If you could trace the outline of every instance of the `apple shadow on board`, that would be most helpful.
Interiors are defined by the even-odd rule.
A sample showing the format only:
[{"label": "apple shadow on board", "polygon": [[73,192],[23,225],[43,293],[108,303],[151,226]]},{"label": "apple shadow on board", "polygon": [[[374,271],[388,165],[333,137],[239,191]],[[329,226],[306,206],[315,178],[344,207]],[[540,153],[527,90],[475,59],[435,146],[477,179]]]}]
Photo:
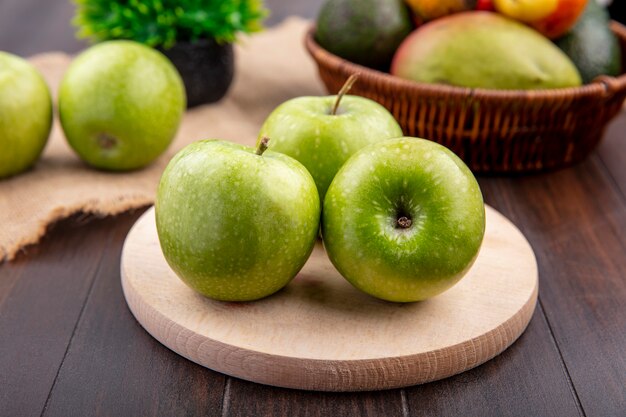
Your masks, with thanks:
[{"label": "apple shadow on board", "polygon": [[340,287],[330,285],[327,277],[320,277],[307,273],[300,272],[291,283],[278,292],[276,296],[292,297],[294,304],[309,305],[326,310],[349,312],[351,317],[360,317],[371,318],[373,311],[387,309],[391,312],[405,308],[411,310],[411,314],[416,314],[427,306],[425,305],[431,301],[427,300],[411,303],[401,303],[383,300],[369,295],[346,283]]}]

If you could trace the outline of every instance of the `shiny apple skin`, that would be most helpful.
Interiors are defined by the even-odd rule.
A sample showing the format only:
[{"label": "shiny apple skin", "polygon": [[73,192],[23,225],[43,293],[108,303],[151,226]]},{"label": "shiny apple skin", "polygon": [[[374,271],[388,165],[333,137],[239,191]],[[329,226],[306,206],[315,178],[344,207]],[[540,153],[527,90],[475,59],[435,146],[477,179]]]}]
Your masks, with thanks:
[{"label": "shiny apple skin", "polygon": [[166,260],[182,281],[198,292],[210,298],[227,301],[249,301],[265,297],[281,289],[291,281],[307,260],[314,246],[319,230],[320,204],[314,181],[302,165],[288,156],[269,151],[257,156],[254,148],[223,141],[206,140],[193,143],[177,153],[164,171],[158,189],[156,201],[156,222],[160,244]]},{"label": "shiny apple skin", "polygon": [[272,138],[268,147],[272,150],[286,154],[298,160],[308,169],[315,181],[322,202],[327,189],[337,172],[350,156],[363,147],[381,140],[403,136],[402,129],[392,115],[381,105],[369,99],[357,96],[348,95],[343,97],[338,108],[337,114],[333,115],[331,111],[336,100],[336,96],[315,97],[300,97],[292,99],[278,106],[270,115],[261,128],[258,141],[265,136]]},{"label": "shiny apple skin", "polygon": [[[341,169],[330,186],[324,202],[322,226],[324,245],[331,261],[342,275],[357,288],[371,295],[388,301],[409,302],[431,298],[450,288],[464,276],[477,257],[485,232],[485,209],[480,188],[472,173],[458,157],[445,147],[427,140],[406,138],[392,139],[369,146],[356,153]],[[413,223],[407,228],[398,227],[398,217],[409,217]]]}]

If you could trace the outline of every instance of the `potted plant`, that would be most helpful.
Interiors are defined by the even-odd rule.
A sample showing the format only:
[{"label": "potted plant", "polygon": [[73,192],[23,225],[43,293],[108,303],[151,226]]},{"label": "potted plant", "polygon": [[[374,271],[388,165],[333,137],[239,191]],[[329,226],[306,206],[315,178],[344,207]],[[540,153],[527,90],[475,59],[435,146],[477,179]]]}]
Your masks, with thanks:
[{"label": "potted plant", "polygon": [[267,12],[260,0],[76,0],[76,12],[73,22],[78,28],[77,36],[96,42],[115,39],[127,39],[139,42],[160,50],[170,59],[179,71],[183,79],[187,94],[188,107],[217,101],[225,95],[232,81],[234,73],[234,54],[232,44],[237,38],[238,33],[252,33],[262,29],[262,21]]}]

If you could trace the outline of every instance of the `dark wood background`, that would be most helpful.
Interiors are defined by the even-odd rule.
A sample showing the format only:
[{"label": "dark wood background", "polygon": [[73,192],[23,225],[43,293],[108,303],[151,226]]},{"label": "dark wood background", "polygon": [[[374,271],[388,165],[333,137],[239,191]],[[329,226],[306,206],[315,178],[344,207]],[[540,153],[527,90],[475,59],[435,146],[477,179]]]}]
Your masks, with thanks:
[{"label": "dark wood background", "polygon": [[[610,127],[600,148],[585,162],[573,168],[538,175],[479,178],[486,201],[511,219],[526,234],[536,253],[540,272],[540,296],[536,312],[525,334],[499,357],[473,370],[439,382],[392,391],[359,393],[316,393],[268,387],[228,377],[191,363],[159,344],[141,328],[127,309],[120,286],[119,257],[125,235],[142,210],[101,220],[77,215],[54,226],[40,245],[28,248],[16,261],[0,265],[0,416],[231,416],[298,415],[357,416],[626,416],[626,141],[626,116],[621,115]],[[0,0],[0,49],[26,56],[48,50],[78,51],[84,45],[74,39],[70,21],[74,8],[67,0]],[[270,0],[272,25],[291,13],[313,18],[321,0]]]}]

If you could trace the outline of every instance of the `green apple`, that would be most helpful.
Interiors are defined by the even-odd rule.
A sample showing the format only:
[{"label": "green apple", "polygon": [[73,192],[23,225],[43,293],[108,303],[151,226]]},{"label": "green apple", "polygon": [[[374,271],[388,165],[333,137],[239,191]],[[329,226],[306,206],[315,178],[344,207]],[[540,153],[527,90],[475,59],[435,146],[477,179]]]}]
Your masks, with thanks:
[{"label": "green apple", "polygon": [[295,160],[285,155],[270,151],[264,152],[268,142],[262,141],[257,149],[222,141],[204,140],[189,145],[174,156],[163,173],[158,189],[156,201],[156,223],[162,251],[169,265],[188,286],[210,298],[228,301],[241,301],[254,300],[270,295],[288,284],[306,262],[314,246],[319,228],[320,204],[314,181],[305,168]]},{"label": "green apple", "polygon": [[69,67],[61,83],[59,94],[59,110],[61,123],[69,144],[85,162],[97,168],[108,170],[128,170],[140,168],[150,163],[165,151],[175,136],[186,106],[184,86],[178,72],[167,58],[159,52],[148,47],[132,41],[109,41],[95,45],[78,56]]},{"label": "green apple", "polygon": [[423,300],[441,293],[459,281],[474,262],[482,242],[485,228],[485,214],[482,196],[478,183],[466,165],[453,153],[445,147],[427,140],[405,137],[380,142],[366,147],[349,159],[332,182],[324,201],[322,227],[323,240],[329,258],[341,274],[356,287],[371,295],[388,301],[403,302]]},{"label": "green apple", "polygon": [[49,90],[44,80],[37,70],[26,61],[19,57],[0,51],[0,178],[6,177],[20,173],[33,165],[42,153],[48,138],[52,124],[52,104]]},{"label": "green apple", "polygon": [[309,171],[315,180],[322,203],[329,185],[339,169],[349,157],[361,148],[377,141],[402,136],[402,130],[392,115],[381,105],[371,100],[356,96],[344,96],[356,79],[353,75],[337,96],[317,97],[301,97],[292,99],[282,104],[273,111],[262,126],[259,137],[272,137],[271,150],[287,154],[302,163]]}]

